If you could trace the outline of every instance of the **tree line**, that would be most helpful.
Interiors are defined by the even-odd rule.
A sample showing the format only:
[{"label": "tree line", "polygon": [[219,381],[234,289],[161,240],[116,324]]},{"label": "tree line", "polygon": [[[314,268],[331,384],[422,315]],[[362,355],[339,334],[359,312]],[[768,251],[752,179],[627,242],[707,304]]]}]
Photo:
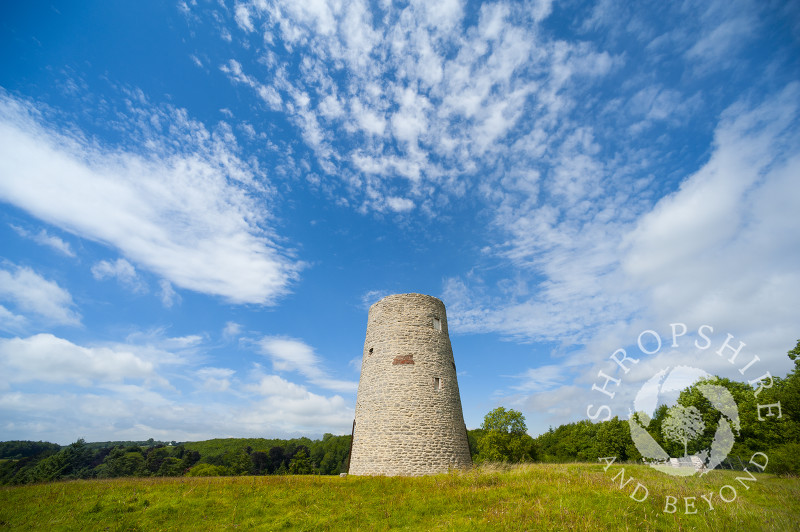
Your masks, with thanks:
[{"label": "tree line", "polygon": [[[726,462],[735,469],[737,465],[747,464],[753,454],[759,451],[768,455],[767,473],[800,475],[800,339],[797,345],[787,353],[796,366],[788,375],[752,385],[717,377],[695,383],[680,392],[676,406],[659,405],[651,420],[641,413],[634,414],[635,418],[670,456],[686,456],[711,446],[721,420],[720,413],[702,390],[704,385],[722,386],[730,392],[738,408],[740,427]],[[628,421],[615,417],[607,421],[596,423],[584,420],[559,426],[535,438],[536,459],[544,462],[595,461],[602,457],[616,457],[618,461],[641,462],[642,458],[632,439]],[[779,403],[780,410],[775,406],[768,408],[762,405],[775,405]],[[675,421],[683,417],[683,426]]]},{"label": "tree line", "polygon": [[168,443],[151,440],[144,442],[101,442],[87,443],[82,439],[66,446],[43,442],[20,441],[0,442],[0,484],[22,484],[77,479],[129,477],[153,477],[294,474],[338,474],[345,471],[351,436],[336,436],[326,433],[321,440],[301,438],[287,440],[271,439],[219,439],[200,442]]},{"label": "tree line", "polygon": [[[800,475],[800,339],[797,344],[788,354],[796,367],[785,377],[772,377],[754,385],[716,377],[694,383],[680,392],[675,406],[659,405],[651,420],[645,413],[634,413],[634,421],[645,427],[654,440],[672,457],[688,456],[710,447],[722,419],[721,414],[708,397],[708,386],[726,388],[737,405],[740,425],[724,466],[741,469],[756,452],[766,453],[769,461],[766,471],[778,474]],[[524,418],[520,412],[499,407],[486,415],[480,429],[469,431],[470,447],[475,462],[523,462],[536,461],[558,463],[582,461],[597,462],[599,458],[615,457],[617,461],[642,463],[642,456],[633,441],[629,421],[616,417],[600,422],[585,420],[558,426],[533,439],[526,432]]]}]

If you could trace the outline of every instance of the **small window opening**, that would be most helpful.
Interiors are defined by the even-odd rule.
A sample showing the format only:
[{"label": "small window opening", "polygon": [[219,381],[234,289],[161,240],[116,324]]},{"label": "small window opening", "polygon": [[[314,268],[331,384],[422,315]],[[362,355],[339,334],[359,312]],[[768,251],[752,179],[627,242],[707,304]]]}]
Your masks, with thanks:
[{"label": "small window opening", "polygon": [[373,348],[369,348],[368,354],[370,357],[373,353]]},{"label": "small window opening", "polygon": [[441,321],[439,318],[435,317],[433,319],[433,328],[437,331],[441,331],[442,329]]},{"label": "small window opening", "polygon": [[442,386],[441,378],[437,377],[434,377],[433,381],[434,385],[434,390],[437,391],[441,390],[441,384]]}]

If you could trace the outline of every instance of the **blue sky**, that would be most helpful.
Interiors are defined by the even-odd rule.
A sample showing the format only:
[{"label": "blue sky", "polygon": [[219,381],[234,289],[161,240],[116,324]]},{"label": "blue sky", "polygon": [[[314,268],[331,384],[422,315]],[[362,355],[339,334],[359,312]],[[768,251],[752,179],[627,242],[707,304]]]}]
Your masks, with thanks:
[{"label": "blue sky", "polygon": [[[384,295],[414,291],[440,297],[446,304],[465,418],[472,429],[498,404],[523,411],[533,435],[565,422],[586,418],[605,397],[592,390],[600,371],[620,379],[609,409],[624,419],[637,388],[661,369],[684,364],[740,380],[788,371],[787,351],[800,335],[796,302],[800,293],[800,9],[791,2],[722,1],[654,2],[375,2],[189,1],[174,2],[5,2],[0,14],[0,438],[56,441],[133,439],[194,440],[227,436],[274,437],[350,432],[368,307]],[[622,371],[608,357],[621,347],[634,358],[639,333],[646,329],[664,336],[664,348]],[[714,346],[746,344],[736,364],[693,343],[702,324],[712,325]],[[686,323],[688,333],[671,345],[671,323]],[[738,370],[756,355],[759,359],[746,374]]]}]

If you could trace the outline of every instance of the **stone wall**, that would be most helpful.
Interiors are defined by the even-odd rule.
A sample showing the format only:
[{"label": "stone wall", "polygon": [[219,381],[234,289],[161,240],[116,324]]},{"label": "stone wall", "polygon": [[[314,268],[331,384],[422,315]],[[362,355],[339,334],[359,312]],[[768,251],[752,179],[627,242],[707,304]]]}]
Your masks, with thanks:
[{"label": "stone wall", "polygon": [[385,297],[370,307],[355,414],[355,424],[349,473],[353,475],[419,475],[440,473],[470,467],[471,461],[456,375],[456,370],[448,330],[444,304],[436,298],[420,294],[399,294]]}]

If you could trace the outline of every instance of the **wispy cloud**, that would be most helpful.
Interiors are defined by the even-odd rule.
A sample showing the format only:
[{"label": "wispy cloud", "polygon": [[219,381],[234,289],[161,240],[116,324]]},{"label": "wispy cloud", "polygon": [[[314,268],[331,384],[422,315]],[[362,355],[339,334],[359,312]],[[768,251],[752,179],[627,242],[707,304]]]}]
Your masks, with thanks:
[{"label": "wispy cloud", "polygon": [[357,389],[357,382],[330,379],[321,368],[321,362],[315,353],[312,347],[297,339],[283,337],[267,336],[258,341],[258,345],[262,353],[269,356],[276,371],[297,372],[305,376],[312,383],[323,388],[337,391],[352,392]]},{"label": "wispy cloud", "polygon": [[[562,400],[558,415],[569,409],[574,419],[584,417],[588,391],[600,368],[609,369],[608,357],[615,349],[628,345],[642,329],[652,328],[667,333],[669,323],[684,322],[691,329],[708,322],[718,331],[729,331],[752,347],[776,375],[789,367],[784,351],[796,337],[796,326],[791,319],[794,294],[800,293],[800,277],[795,266],[800,260],[800,216],[792,205],[800,200],[795,176],[800,175],[800,105],[800,85],[795,83],[757,103],[740,101],[724,112],[715,132],[713,149],[707,162],[697,171],[685,177],[679,189],[661,199],[651,208],[639,203],[639,213],[632,206],[608,205],[609,197],[592,206],[596,214],[582,221],[564,215],[563,208],[501,210],[496,222],[507,231],[506,253],[524,273],[539,275],[536,284],[508,282],[510,294],[486,289],[485,279],[465,277],[447,278],[443,289],[451,330],[458,332],[494,332],[522,340],[559,342],[572,350],[556,365],[544,365],[522,374],[523,384],[514,387],[516,400],[541,411],[544,395],[562,396],[556,390],[538,391],[553,384],[552,376],[570,370],[576,383],[588,383],[581,394]],[[625,378],[629,384],[652,376],[660,364],[697,363],[697,353],[650,358]],[[711,368],[722,376],[732,368],[715,363]],[[613,217],[601,216],[609,206],[619,213]]]},{"label": "wispy cloud", "polygon": [[[456,330],[490,330],[541,339],[570,338],[584,342],[599,327],[610,327],[616,320],[626,320],[648,308],[658,320],[679,312],[699,320],[703,303],[697,300],[697,293],[716,293],[720,309],[728,307],[732,311],[712,314],[733,321],[735,314],[776,318],[784,310],[762,308],[763,291],[779,285],[787,295],[796,289],[797,278],[786,264],[798,244],[796,233],[787,227],[799,221],[785,202],[797,195],[787,178],[798,169],[798,150],[792,144],[798,133],[795,122],[799,110],[792,101],[799,89],[794,85],[753,108],[742,102],[728,109],[717,129],[714,153],[702,168],[685,179],[679,191],[660,200],[652,209],[644,203],[625,203],[626,196],[603,195],[590,205],[588,215],[569,216],[571,206],[591,198],[596,189],[589,187],[576,190],[575,200],[547,207],[524,209],[525,199],[521,193],[507,195],[495,221],[508,237],[502,252],[524,271],[541,275],[532,298],[520,293],[504,304],[486,299],[467,278],[448,279],[444,292],[449,301],[452,327]],[[606,171],[588,166],[573,173],[579,181],[599,171],[601,181]],[[727,283],[740,287],[734,293],[724,289]],[[742,313],[742,306],[752,307],[754,312]],[[757,254],[746,249],[761,249]]]},{"label": "wispy cloud", "polygon": [[386,296],[393,294],[394,292],[387,290],[370,290],[361,296],[361,301],[363,309],[369,309],[370,306]]},{"label": "wispy cloud", "polygon": [[235,374],[234,370],[227,368],[205,367],[196,371],[195,374],[202,382],[202,387],[204,391],[221,392],[225,392],[231,387],[231,377]]},{"label": "wispy cloud", "polygon": [[[434,201],[437,197],[463,194],[462,179],[473,180],[475,167],[495,161],[500,154],[526,155],[523,148],[507,142],[507,136],[529,126],[531,119],[566,113],[571,108],[562,90],[578,77],[586,83],[612,69],[616,59],[587,45],[543,41],[535,26],[551,12],[550,2],[534,2],[529,5],[498,3],[482,5],[476,21],[467,23],[464,3],[457,1],[436,3],[412,2],[402,7],[378,6],[358,1],[349,3],[243,2],[237,5],[234,22],[243,41],[266,40],[269,60],[254,66],[232,58],[220,67],[233,82],[249,87],[274,110],[284,110],[326,172],[343,176],[343,184],[358,197],[357,203],[367,210],[406,212]],[[285,54],[286,49],[298,52],[299,63]],[[548,129],[556,124],[548,117]]]},{"label": "wispy cloud", "polygon": [[[46,279],[30,268],[8,264],[3,264],[4,268],[0,268],[0,299],[12,302],[17,308],[19,312],[33,314],[39,318],[43,318],[53,324],[78,326],[81,321],[81,315],[74,309],[75,305],[69,292],[61,287],[55,282]],[[6,316],[19,326],[21,318],[7,311]]]},{"label": "wispy cloud", "polygon": [[229,321],[225,325],[223,332],[223,337],[227,339],[236,338],[241,334],[242,330],[242,325],[238,323]]},{"label": "wispy cloud", "polygon": [[164,307],[169,308],[173,307],[176,303],[180,303],[182,299],[180,295],[176,292],[169,281],[163,279],[159,281],[160,290],[159,290],[158,294]]},{"label": "wispy cloud", "polygon": [[9,310],[4,306],[0,304],[0,330],[14,334],[18,333],[26,329],[28,325],[28,321],[24,316],[16,314]]},{"label": "wispy cloud", "polygon": [[56,236],[48,234],[46,230],[42,229],[36,233],[31,232],[24,228],[12,224],[11,227],[16,233],[25,238],[28,238],[41,245],[47,246],[68,257],[76,257],[75,253],[73,252],[69,243]]},{"label": "wispy cloud", "polygon": [[[261,200],[270,194],[263,179],[256,183],[254,170],[238,157],[235,139],[225,125],[213,133],[188,118],[183,110],[170,108],[154,109],[141,100],[142,107],[129,110],[138,145],[131,151],[104,149],[81,138],[58,132],[54,125],[44,121],[33,105],[4,93],[0,95],[0,171],[5,177],[0,182],[0,198],[62,229],[118,249],[130,263],[153,272],[181,288],[222,297],[234,303],[270,304],[287,291],[301,266],[280,249],[268,224],[271,215]],[[150,124],[170,124],[170,137],[164,136]]]},{"label": "wispy cloud", "polygon": [[146,283],[139,276],[132,264],[124,259],[118,259],[113,262],[104,260],[97,263],[91,269],[93,275],[95,279],[100,280],[111,278],[115,278],[123,286],[136,293],[142,293],[148,290]]}]

